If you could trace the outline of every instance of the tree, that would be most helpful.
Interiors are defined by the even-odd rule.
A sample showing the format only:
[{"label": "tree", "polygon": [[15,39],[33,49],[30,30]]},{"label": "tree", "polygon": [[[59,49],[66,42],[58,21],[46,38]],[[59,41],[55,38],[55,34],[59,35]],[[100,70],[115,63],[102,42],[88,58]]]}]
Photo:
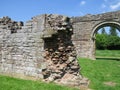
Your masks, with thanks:
[{"label": "tree", "polygon": [[110,27],[110,34],[109,35],[105,32],[105,28],[100,29],[102,30],[101,34],[97,33],[99,34],[96,34],[96,48],[102,50],[106,49],[113,50],[120,50],[120,37],[118,36],[117,35],[117,31],[115,30],[118,30],[114,27]]},{"label": "tree", "polygon": [[111,50],[120,50],[120,37],[118,36],[114,36],[110,35],[108,39],[108,49]]},{"label": "tree", "polygon": [[109,36],[106,34],[96,34],[96,48],[99,49],[103,49],[101,50],[106,49],[107,49],[109,42],[108,44],[108,40]]},{"label": "tree", "polygon": [[115,36],[117,36],[117,32],[115,27],[110,26],[110,35]]},{"label": "tree", "polygon": [[107,34],[104,27],[101,29],[101,34]]}]

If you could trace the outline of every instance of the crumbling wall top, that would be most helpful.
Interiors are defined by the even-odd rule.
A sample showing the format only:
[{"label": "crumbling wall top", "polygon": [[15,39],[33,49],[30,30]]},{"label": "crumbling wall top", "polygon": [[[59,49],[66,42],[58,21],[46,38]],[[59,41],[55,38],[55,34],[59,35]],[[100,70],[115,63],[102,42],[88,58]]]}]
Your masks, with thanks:
[{"label": "crumbling wall top", "polygon": [[6,17],[0,18],[0,26],[2,26],[2,29],[6,29],[11,30],[11,33],[16,33],[18,29],[21,29],[23,25],[23,22],[21,20],[20,22],[14,21],[10,18],[8,16],[4,16]]},{"label": "crumbling wall top", "polygon": [[94,21],[105,20],[109,20],[118,19],[120,14],[120,11],[117,11],[113,12],[109,12],[101,14],[94,15],[88,14],[84,16],[78,17],[72,17],[72,20],[74,23],[79,22],[85,22]]}]

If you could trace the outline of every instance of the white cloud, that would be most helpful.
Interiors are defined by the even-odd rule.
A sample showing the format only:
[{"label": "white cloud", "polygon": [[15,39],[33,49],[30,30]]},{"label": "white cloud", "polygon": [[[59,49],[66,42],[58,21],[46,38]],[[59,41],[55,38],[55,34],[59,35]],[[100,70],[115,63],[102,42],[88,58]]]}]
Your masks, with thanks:
[{"label": "white cloud", "polygon": [[116,10],[116,9],[120,8],[120,2],[116,3],[118,4],[110,5],[110,7],[112,10]]},{"label": "white cloud", "polygon": [[80,4],[81,5],[85,5],[87,3],[85,1],[81,1]]}]

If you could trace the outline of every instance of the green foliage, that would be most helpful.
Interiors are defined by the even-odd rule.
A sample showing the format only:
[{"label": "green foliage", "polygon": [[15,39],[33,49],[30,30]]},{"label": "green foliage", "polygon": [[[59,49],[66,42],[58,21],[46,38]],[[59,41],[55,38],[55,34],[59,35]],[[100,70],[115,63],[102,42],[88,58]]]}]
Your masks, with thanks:
[{"label": "green foliage", "polygon": [[120,50],[120,37],[116,36],[109,35],[108,42],[108,49],[114,50],[112,49],[119,50]]},{"label": "green foliage", "polygon": [[115,50],[120,50],[120,37],[118,36],[113,36],[115,35],[111,36],[113,35],[101,34],[96,34],[96,48],[102,50],[106,49]]},{"label": "green foliage", "polygon": [[108,33],[110,34],[106,33],[106,28],[104,27],[99,30],[101,30],[101,34],[97,33],[96,36],[96,48],[100,50],[108,49],[111,50],[120,50],[120,37],[118,35],[116,27],[110,26],[109,25],[110,28],[109,29],[110,33]]},{"label": "green foliage", "polygon": [[64,86],[57,85],[53,83],[46,83],[39,81],[24,80],[20,79],[13,78],[5,76],[0,76],[0,90],[79,90],[75,88],[72,88]]},{"label": "green foliage", "polygon": [[108,43],[108,35],[106,34],[97,34],[96,37],[96,48],[99,49],[107,49]]}]

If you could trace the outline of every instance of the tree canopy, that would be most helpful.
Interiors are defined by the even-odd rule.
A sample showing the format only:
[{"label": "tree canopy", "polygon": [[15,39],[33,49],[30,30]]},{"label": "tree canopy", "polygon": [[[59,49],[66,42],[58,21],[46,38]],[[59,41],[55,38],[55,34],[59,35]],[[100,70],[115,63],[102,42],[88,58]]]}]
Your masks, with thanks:
[{"label": "tree canopy", "polygon": [[100,30],[102,30],[100,35],[100,33],[97,33],[96,36],[96,48],[99,49],[103,50],[104,49],[116,50],[120,50],[120,37],[119,37],[115,27],[110,27],[110,31],[109,29],[110,32],[111,33],[107,34],[105,28],[104,27]]}]

